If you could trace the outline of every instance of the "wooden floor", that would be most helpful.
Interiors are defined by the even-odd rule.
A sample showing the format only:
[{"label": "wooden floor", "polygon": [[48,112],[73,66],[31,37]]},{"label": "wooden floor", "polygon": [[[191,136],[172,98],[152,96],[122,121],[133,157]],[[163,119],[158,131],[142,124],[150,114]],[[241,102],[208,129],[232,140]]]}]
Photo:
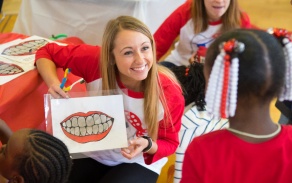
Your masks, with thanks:
[{"label": "wooden floor", "polygon": [[238,0],[239,3],[243,10],[247,12],[250,18],[252,23],[262,28],[266,29],[271,27],[284,28],[288,30],[292,31],[292,5],[290,4],[290,0]]},{"label": "wooden floor", "polygon": [[2,11],[0,15],[0,33],[2,33],[11,32],[13,28],[15,22],[17,18],[17,14],[18,14],[21,3],[21,0],[4,0],[3,6],[2,7]]}]

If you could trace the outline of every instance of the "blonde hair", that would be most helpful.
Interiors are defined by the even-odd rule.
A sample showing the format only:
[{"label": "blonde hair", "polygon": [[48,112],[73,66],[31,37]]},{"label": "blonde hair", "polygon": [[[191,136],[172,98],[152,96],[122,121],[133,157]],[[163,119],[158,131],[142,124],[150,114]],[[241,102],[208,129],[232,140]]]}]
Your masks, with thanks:
[{"label": "blonde hair", "polygon": [[[230,0],[230,4],[225,13],[223,14],[221,19],[222,21],[221,33],[224,32],[237,28],[240,28],[241,22],[241,12],[237,0]],[[208,30],[207,29],[209,25],[208,21],[208,17],[205,6],[204,1],[205,0],[193,0],[192,5],[191,11],[192,19],[194,26],[194,33],[197,34],[206,30]]]},{"label": "blonde hair", "polygon": [[109,21],[105,29],[102,42],[101,66],[102,80],[102,85],[103,91],[115,90],[116,88],[118,70],[115,64],[114,65],[115,59],[113,53],[115,39],[118,33],[123,30],[130,30],[142,33],[149,38],[152,46],[153,58],[153,64],[149,71],[148,75],[146,79],[142,81],[143,90],[144,94],[144,116],[148,134],[155,140],[157,139],[158,129],[158,122],[159,100],[162,104],[166,113],[167,121],[172,122],[168,108],[166,104],[166,100],[159,80],[158,73],[162,73],[170,77],[173,82],[177,82],[175,78],[168,69],[161,68],[156,62],[156,49],[154,39],[150,31],[146,25],[137,19],[133,17],[129,16],[122,16]]}]

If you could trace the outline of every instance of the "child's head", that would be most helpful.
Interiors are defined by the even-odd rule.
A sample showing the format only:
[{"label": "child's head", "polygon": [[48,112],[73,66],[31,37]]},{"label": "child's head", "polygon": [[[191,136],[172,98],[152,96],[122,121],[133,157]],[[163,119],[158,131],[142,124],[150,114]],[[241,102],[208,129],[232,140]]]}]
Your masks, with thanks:
[{"label": "child's head", "polygon": [[[244,105],[267,104],[275,97],[279,96],[283,86],[285,74],[285,60],[283,48],[277,39],[273,35],[261,30],[256,30],[240,29],[225,33],[214,41],[208,49],[205,62],[204,71],[206,81],[210,78],[206,95],[207,108],[213,102],[207,102],[213,100],[207,92],[211,93],[216,90],[216,96],[220,96],[219,101],[222,101],[223,92],[224,88],[228,87],[225,93],[232,93],[233,89],[235,92],[235,98],[227,98],[230,103],[236,102],[236,96],[237,98],[237,106],[244,103]],[[226,79],[222,79],[227,76],[220,76],[220,73],[225,73],[223,69],[215,69],[218,68],[229,68],[224,64],[226,63],[224,55],[218,57],[219,53],[223,54],[222,50],[226,50],[229,45],[225,43],[230,43],[235,40],[235,45],[230,55],[231,64],[230,69],[232,69],[232,64],[236,62],[237,59],[232,59],[238,57],[238,72],[229,72],[230,86],[223,84]],[[215,108],[220,108],[222,111],[222,102],[219,104],[214,104]],[[237,78],[236,75],[238,75],[238,87],[235,80],[231,81],[232,79]],[[216,67],[217,63],[222,63],[223,65]],[[221,89],[215,89],[217,85]],[[237,95],[235,89],[237,87]],[[212,69],[211,77],[210,74]],[[214,72],[214,77],[212,76]]]},{"label": "child's head", "polygon": [[174,72],[174,73],[179,81],[184,91],[185,105],[186,106],[194,102],[194,106],[195,104],[200,109],[204,109],[205,105],[204,96],[205,98],[205,79],[203,73],[203,63],[200,63],[195,61],[188,66],[175,66],[170,69]]},{"label": "child's head", "polygon": [[58,139],[47,133],[43,131],[31,129],[21,129],[23,130],[16,131],[10,138],[7,144],[2,146],[0,154],[0,174],[11,182],[20,183],[65,183],[71,169],[72,164],[68,150],[65,144]]},{"label": "child's head", "polygon": [[223,22],[222,31],[225,31],[230,30],[234,28],[238,28],[240,26],[241,18],[240,9],[237,0],[222,0],[218,1],[210,0],[193,0],[192,9],[192,17],[194,25],[194,29],[195,33],[199,33],[205,31],[209,25],[209,22],[212,22],[220,20]]}]

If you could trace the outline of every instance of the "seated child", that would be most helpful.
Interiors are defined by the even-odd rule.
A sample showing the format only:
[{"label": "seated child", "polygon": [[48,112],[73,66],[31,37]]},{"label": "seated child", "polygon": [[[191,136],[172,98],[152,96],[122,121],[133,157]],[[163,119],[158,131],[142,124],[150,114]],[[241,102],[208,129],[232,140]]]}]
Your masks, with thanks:
[{"label": "seated child", "polygon": [[62,141],[43,131],[34,129],[22,129],[12,133],[11,131],[4,121],[0,119],[0,142],[3,144],[0,150],[0,177],[2,176],[12,183],[64,183],[66,182],[71,169],[72,163],[67,147]]},{"label": "seated child", "polygon": [[287,31],[280,29],[273,29],[270,33],[260,30],[239,29],[227,32],[218,37],[210,46],[207,51],[204,67],[204,75],[208,85],[205,98],[207,111],[212,113],[217,117],[229,118],[229,127],[225,129],[219,130],[194,138],[187,148],[183,162],[182,176],[181,183],[197,182],[220,183],[240,182],[257,183],[273,183],[277,182],[286,183],[292,182],[291,170],[292,168],[292,126],[275,124],[270,117],[270,103],[276,96],[281,100],[289,100],[292,96],[292,77],[291,73],[292,63],[292,46],[291,39],[286,35]]}]

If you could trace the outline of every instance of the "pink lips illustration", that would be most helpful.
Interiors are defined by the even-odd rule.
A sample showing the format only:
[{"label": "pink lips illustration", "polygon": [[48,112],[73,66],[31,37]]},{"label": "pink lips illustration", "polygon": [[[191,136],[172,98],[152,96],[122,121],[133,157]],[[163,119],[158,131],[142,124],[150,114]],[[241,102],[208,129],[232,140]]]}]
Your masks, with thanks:
[{"label": "pink lips illustration", "polygon": [[20,67],[19,66],[14,64],[10,64],[3,62],[0,61],[0,76],[4,76],[17,74],[23,72],[25,71]]},{"label": "pink lips illustration", "polygon": [[90,142],[99,141],[106,137],[111,130],[112,127],[115,119],[102,112],[96,111],[91,111],[86,113],[81,112],[75,113],[69,116],[60,123],[62,129],[65,135],[72,140],[79,143],[85,143]]}]

